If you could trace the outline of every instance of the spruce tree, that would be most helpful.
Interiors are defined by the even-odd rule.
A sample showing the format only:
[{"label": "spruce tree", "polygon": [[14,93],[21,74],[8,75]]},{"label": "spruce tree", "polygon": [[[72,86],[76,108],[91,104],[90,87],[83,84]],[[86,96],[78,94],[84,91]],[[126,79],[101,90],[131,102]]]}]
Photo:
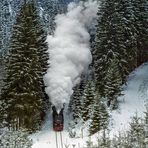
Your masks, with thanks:
[{"label": "spruce tree", "polygon": [[89,129],[90,135],[94,134],[102,129],[105,129],[106,128],[108,124],[108,120],[109,116],[105,106],[101,101],[100,96],[96,96],[95,99],[95,104],[94,104],[92,112],[93,112],[93,115],[92,115]]},{"label": "spruce tree", "polygon": [[69,105],[69,111],[71,112],[73,119],[75,122],[76,124],[79,120],[80,122],[81,115],[82,117],[82,113],[81,111],[83,110],[82,106],[82,102],[84,91],[86,84],[86,78],[83,74],[81,77],[81,79],[80,83],[76,85],[73,89],[73,96],[72,94],[71,99]]},{"label": "spruce tree", "polygon": [[130,124],[130,129],[129,133],[130,137],[130,140],[132,147],[139,148],[146,148],[145,138],[145,134],[144,127],[142,121],[142,119],[137,116],[137,114],[132,118],[132,122]]},{"label": "spruce tree", "polygon": [[73,118],[75,121],[75,123],[79,123],[78,122],[81,117],[82,105],[81,107],[82,103],[82,95],[80,94],[79,85],[78,85],[74,88],[74,92],[72,96],[73,101],[72,102],[72,114]]},{"label": "spruce tree", "polygon": [[136,35],[137,46],[138,52],[137,50],[138,65],[142,64],[142,63],[147,61],[148,57],[148,26],[147,28],[148,20],[148,7],[147,0],[135,0],[131,1],[133,2],[133,14],[135,18],[134,25],[136,29],[136,33],[137,37]]},{"label": "spruce tree", "polygon": [[132,1],[130,0],[123,0],[119,1],[116,1],[116,7],[113,20],[114,20],[114,22],[116,33],[116,40],[115,44],[117,44],[117,49],[119,54],[118,57],[120,64],[119,64],[121,71],[120,69],[120,73],[122,77],[123,82],[125,82],[127,76],[136,66],[137,68],[137,52],[136,33],[136,29],[134,25],[135,18],[133,12],[134,14],[133,10]]},{"label": "spruce tree", "polygon": [[86,140],[86,144],[87,148],[93,148],[93,143],[91,139],[91,138],[90,136],[87,142]]},{"label": "spruce tree", "polygon": [[44,101],[43,82],[43,75],[47,67],[47,58],[45,38],[45,34],[43,33],[42,26],[39,25],[39,19],[37,15],[36,9],[33,2],[29,2],[24,4],[14,26],[11,41],[9,48],[9,53],[7,57],[6,70],[5,86],[2,90],[1,100],[2,116],[3,121],[6,122],[8,127],[12,127],[13,129],[26,128],[30,130],[35,130],[40,127],[41,123],[42,116],[46,109],[46,106]]},{"label": "spruce tree", "polygon": [[101,95],[101,96],[105,96],[105,84],[107,83],[106,78],[108,70],[113,59],[117,59],[118,61],[119,68],[118,70],[120,75],[122,79],[122,84],[126,82],[126,78],[130,71],[131,72],[137,65],[137,51],[136,34],[136,30],[133,22],[134,22],[135,18],[133,15],[133,9],[131,1],[123,0],[119,1],[115,0],[114,1],[108,0],[103,0],[105,1],[101,1],[100,8],[98,12],[98,21],[96,35],[96,41],[95,50],[93,51],[93,55],[95,72],[95,76],[97,87],[97,89]]},{"label": "spruce tree", "polygon": [[119,134],[114,136],[111,142],[112,142],[111,145],[112,148],[132,148],[131,143],[129,139],[130,139],[130,136],[126,133],[120,133],[119,131]]},{"label": "spruce tree", "polygon": [[111,146],[111,141],[109,137],[109,133],[107,129],[105,128],[103,128],[102,136],[98,139],[98,147],[103,148],[110,148]]},{"label": "spruce tree", "polygon": [[2,134],[0,138],[0,147],[3,148],[31,148],[32,146],[32,139],[31,141],[28,137],[29,135],[27,131],[23,130],[20,130],[16,131],[7,131]]},{"label": "spruce tree", "polygon": [[[2,49],[3,45],[2,44],[2,26],[0,23],[0,93],[1,95],[1,90],[3,85],[3,81],[4,67],[3,63],[4,59],[3,61]],[[0,19],[0,21],[1,21],[1,20]]]},{"label": "spruce tree", "polygon": [[119,69],[118,61],[115,59],[113,59],[112,62],[111,62],[107,72],[106,79],[106,83],[104,84],[105,86],[105,96],[108,100],[108,106],[110,106],[111,104],[112,109],[116,108],[117,106],[117,98],[120,94],[121,96],[121,91],[122,79],[120,74]]},{"label": "spruce tree", "polygon": [[82,117],[84,121],[86,121],[91,118],[93,109],[93,105],[95,101],[95,94],[96,96],[95,92],[95,88],[94,83],[93,81],[88,81],[88,83],[87,83],[84,91],[83,100],[82,109],[83,107],[82,113]]},{"label": "spruce tree", "polygon": [[117,47],[117,46],[115,43],[115,30],[113,22],[113,17],[115,9],[115,1],[111,1],[111,0],[108,1],[104,0],[106,1],[101,1],[100,8],[98,12],[98,21],[96,35],[96,42],[95,49],[93,52],[94,61],[95,75],[95,80],[98,92],[99,91],[100,96],[105,96],[104,87],[105,82],[106,84],[105,78],[107,73],[106,69],[107,70],[112,59],[118,56]]},{"label": "spruce tree", "polygon": [[145,117],[143,123],[144,121],[143,126],[144,124],[145,137],[145,142],[147,146],[148,144],[148,103],[146,106]]}]

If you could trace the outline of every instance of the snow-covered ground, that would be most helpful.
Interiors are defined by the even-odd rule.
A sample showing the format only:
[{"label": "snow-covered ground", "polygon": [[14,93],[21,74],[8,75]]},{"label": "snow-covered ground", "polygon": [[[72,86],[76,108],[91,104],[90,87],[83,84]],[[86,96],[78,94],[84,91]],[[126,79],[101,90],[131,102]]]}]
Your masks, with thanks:
[{"label": "snow-covered ground", "polygon": [[[119,131],[123,131],[128,130],[129,126],[129,122],[131,121],[131,117],[137,112],[138,115],[142,117],[144,114],[145,109],[145,105],[148,101],[148,63],[145,63],[134,71],[135,72],[131,73],[128,79],[127,84],[126,86],[123,86],[123,93],[124,95],[118,98],[120,102],[119,107],[119,109],[111,112],[111,122],[109,127],[110,129],[110,134],[111,138],[115,133],[116,135]],[[52,127],[51,126],[52,124],[50,118],[51,120],[51,116],[50,114],[47,120],[47,121],[44,125],[42,131],[39,132],[33,135],[32,136],[32,137],[34,144],[32,148],[57,148],[56,146],[56,137],[55,132],[52,131]],[[80,136],[80,138],[70,138],[68,133],[65,129],[62,133],[62,137],[64,145],[63,147],[61,146],[60,141],[61,143],[60,134],[58,134],[58,142],[59,146],[58,148],[74,148],[74,144],[76,148],[83,148],[89,138],[84,136]],[[92,141],[96,140],[96,135],[92,137]]]},{"label": "snow-covered ground", "polygon": [[112,123],[110,135],[117,134],[118,132],[124,130],[122,131],[128,130],[129,126],[129,124],[127,124],[131,121],[131,117],[135,115],[136,112],[138,116],[142,117],[144,116],[145,106],[148,102],[148,63],[145,63],[138,68],[132,73],[130,75],[127,82],[127,86],[123,86],[123,96],[118,98],[118,99],[120,102],[119,109],[111,112],[112,119]]}]

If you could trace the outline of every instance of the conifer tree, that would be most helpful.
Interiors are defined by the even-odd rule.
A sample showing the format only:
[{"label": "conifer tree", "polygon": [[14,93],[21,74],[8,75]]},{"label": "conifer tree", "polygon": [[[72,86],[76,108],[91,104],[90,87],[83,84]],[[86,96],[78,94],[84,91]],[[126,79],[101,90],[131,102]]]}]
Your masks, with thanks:
[{"label": "conifer tree", "polygon": [[110,61],[111,62],[113,58],[115,58],[119,56],[118,50],[116,42],[117,39],[115,35],[116,33],[116,31],[114,21],[113,19],[115,10],[115,0],[113,1],[109,0],[109,1],[104,0],[106,1],[101,1],[100,8],[98,12],[98,22],[96,34],[96,42],[95,49],[93,52],[94,61],[95,75],[95,80],[97,88],[97,90],[101,96],[105,96],[105,90],[104,92],[106,80],[107,70],[110,65]]},{"label": "conifer tree", "polygon": [[94,83],[93,81],[88,81],[88,83],[87,83],[84,91],[83,100],[82,109],[83,107],[82,113],[82,117],[84,121],[86,121],[91,118],[92,113],[93,109],[93,105],[95,101],[95,94],[96,96],[95,92],[95,88]]},{"label": "conifer tree", "polygon": [[39,128],[41,124],[42,113],[46,111],[46,105],[44,101],[43,84],[43,75],[47,67],[47,55],[46,50],[45,35],[42,30],[38,19],[36,10],[33,2],[25,3],[22,8],[19,16],[17,18],[15,26],[14,24],[13,32],[9,49],[9,54],[7,58],[6,69],[5,87],[2,90],[1,100],[2,116],[3,120],[7,123],[9,128],[11,127],[15,129],[19,129],[20,127],[25,128],[32,130],[35,130]]},{"label": "conifer tree", "polygon": [[146,147],[145,138],[145,133],[143,123],[142,124],[142,119],[137,116],[137,113],[133,118],[131,123],[130,124],[130,130],[129,132],[130,140],[132,147],[139,148],[143,148],[143,147],[145,148]]},{"label": "conifer tree", "polygon": [[69,111],[72,115],[73,119],[75,123],[79,123],[77,122],[80,121],[81,116],[82,118],[82,113],[81,111],[83,110],[82,103],[84,91],[86,84],[86,76],[85,78],[84,73],[81,77],[81,79],[80,83],[76,85],[73,89],[73,96],[72,94],[71,99],[69,105]]},{"label": "conifer tree", "polygon": [[113,59],[117,59],[118,60],[118,64],[120,68],[118,70],[120,75],[122,79],[122,83],[125,83],[127,75],[137,66],[137,52],[136,39],[136,35],[135,28],[133,23],[134,21],[133,10],[131,1],[127,1],[123,0],[119,1],[115,0],[114,1],[108,0],[103,0],[105,1],[101,1],[100,8],[98,12],[98,22],[96,34],[96,41],[95,50],[93,51],[94,63],[95,72],[95,76],[97,87],[97,89],[101,95],[101,96],[105,96],[105,91],[104,85],[105,87],[106,81],[107,71]]},{"label": "conifer tree", "polygon": [[116,6],[113,21],[114,19],[114,23],[116,32],[116,40],[115,44],[117,44],[117,49],[119,54],[118,58],[120,62],[120,64],[119,65],[121,70],[120,71],[122,78],[124,83],[126,79],[126,77],[136,66],[137,68],[137,55],[136,30],[134,24],[135,19],[133,10],[132,1],[124,0],[120,0],[122,1],[116,1]]},{"label": "conifer tree", "polygon": [[114,136],[114,138],[112,140],[111,147],[114,148],[132,148],[131,143],[129,139],[129,135],[126,133],[121,133],[119,132],[118,136]]},{"label": "conifer tree", "polygon": [[91,138],[90,136],[87,142],[86,140],[86,144],[88,148],[93,148],[93,143],[91,139]]},{"label": "conifer tree", "polygon": [[138,61],[138,65],[142,64],[142,63],[147,61],[148,57],[148,26],[147,28],[148,20],[148,15],[147,10],[148,12],[148,7],[147,0],[133,0],[133,13],[135,18],[134,25],[136,29],[136,33],[137,35],[136,37],[138,53],[137,54]]},{"label": "conifer tree", "polygon": [[90,135],[94,134],[102,129],[105,129],[107,127],[108,123],[108,118],[109,116],[107,110],[106,112],[106,108],[104,104],[102,103],[101,102],[100,96],[96,96],[98,97],[95,97],[95,103],[92,111],[93,113],[92,118],[91,116],[91,121],[89,129]]},{"label": "conifer tree", "polygon": [[74,92],[72,96],[73,101],[72,102],[72,114],[73,118],[77,124],[77,122],[78,122],[81,116],[82,106],[81,107],[82,103],[82,95],[80,93],[79,85],[78,85],[74,88]]},{"label": "conifer tree", "polygon": [[109,133],[107,129],[105,128],[103,128],[102,136],[98,139],[98,147],[103,148],[110,148],[111,146],[111,141],[109,137]]},{"label": "conifer tree", "polygon": [[143,141],[147,144],[145,145],[148,145],[148,103],[146,106],[145,117],[143,123],[144,121],[143,125],[144,125],[145,136],[145,140]]},{"label": "conifer tree", "polygon": [[115,58],[114,60],[111,61],[113,62],[111,62],[107,72],[106,79],[106,83],[104,84],[105,86],[105,96],[108,100],[108,106],[113,105],[111,106],[112,108],[112,109],[117,107],[117,98],[120,94],[121,96],[121,90],[122,80],[119,70],[118,62]]},{"label": "conifer tree", "polygon": [[27,131],[21,130],[17,130],[19,131],[7,131],[2,134],[0,138],[0,147],[3,148],[31,148],[32,146],[32,142],[28,137],[29,135]]},{"label": "conifer tree", "polygon": [[[3,61],[2,48],[3,47],[2,44],[2,26],[0,23],[0,95],[1,93],[2,86],[3,84],[3,79],[2,81],[4,70]],[[1,20],[0,19],[0,21],[1,21]]]}]

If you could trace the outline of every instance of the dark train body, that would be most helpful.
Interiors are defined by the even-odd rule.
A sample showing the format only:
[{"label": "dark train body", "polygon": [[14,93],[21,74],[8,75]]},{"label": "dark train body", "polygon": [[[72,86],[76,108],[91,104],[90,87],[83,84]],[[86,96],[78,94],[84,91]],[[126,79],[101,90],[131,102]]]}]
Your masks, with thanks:
[{"label": "dark train body", "polygon": [[64,123],[64,117],[63,113],[64,109],[63,107],[59,113],[58,113],[54,105],[52,108],[53,112],[52,117],[53,115],[53,130],[57,132],[63,131]]}]

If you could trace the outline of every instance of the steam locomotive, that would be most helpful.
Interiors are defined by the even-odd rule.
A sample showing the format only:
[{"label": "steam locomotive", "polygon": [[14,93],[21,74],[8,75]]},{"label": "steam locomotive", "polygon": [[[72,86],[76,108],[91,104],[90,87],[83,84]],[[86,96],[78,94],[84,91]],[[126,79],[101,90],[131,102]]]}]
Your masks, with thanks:
[{"label": "steam locomotive", "polygon": [[64,109],[63,107],[59,113],[58,113],[55,106],[52,107],[53,113],[52,112],[53,120],[53,130],[57,132],[63,131],[64,121],[64,117],[63,113]]}]

